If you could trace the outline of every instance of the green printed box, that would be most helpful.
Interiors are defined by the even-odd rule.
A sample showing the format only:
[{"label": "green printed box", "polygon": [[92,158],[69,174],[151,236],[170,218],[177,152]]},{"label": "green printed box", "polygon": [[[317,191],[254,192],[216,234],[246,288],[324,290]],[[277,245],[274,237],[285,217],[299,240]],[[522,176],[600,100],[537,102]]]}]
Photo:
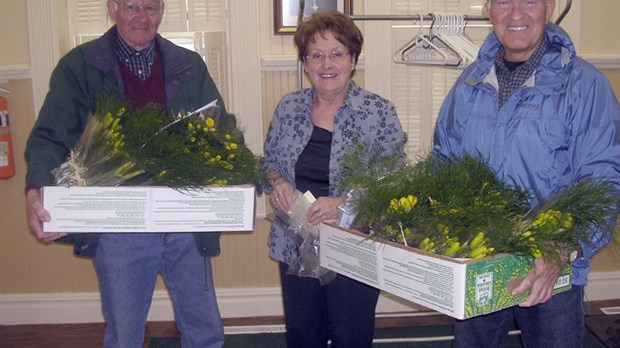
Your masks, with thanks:
[{"label": "green printed box", "polygon": [[[513,297],[509,292],[530,271],[532,264],[528,259],[507,254],[503,254],[480,260],[457,259],[429,253],[413,248],[387,241],[373,239],[357,231],[342,228],[329,224],[320,224],[320,262],[321,266],[398,296],[404,299],[459,319],[469,318],[488,313],[519,304],[527,298],[528,293]],[[555,294],[570,289],[571,266],[567,266],[555,285]]]}]

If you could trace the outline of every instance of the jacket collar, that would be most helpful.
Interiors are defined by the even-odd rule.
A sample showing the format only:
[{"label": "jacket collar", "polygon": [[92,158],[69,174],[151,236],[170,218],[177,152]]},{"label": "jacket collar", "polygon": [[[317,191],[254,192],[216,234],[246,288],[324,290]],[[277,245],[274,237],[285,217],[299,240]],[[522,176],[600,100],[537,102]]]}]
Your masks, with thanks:
[{"label": "jacket collar", "polygon": [[[115,52],[116,46],[117,29],[116,25],[111,28],[98,39],[90,43],[85,44],[85,61],[98,69],[104,71],[108,71],[117,69],[117,61]],[[179,50],[175,44],[164,38],[158,33],[155,38],[156,48],[161,55],[164,66],[164,72],[169,73],[176,74],[190,67],[192,62],[188,55],[184,54],[183,50]]]},{"label": "jacket collar", "polygon": [[[563,29],[552,23],[547,23],[545,30],[545,39],[549,46],[547,51],[532,77],[524,84],[527,86],[537,86],[543,88],[557,88],[562,86],[567,81],[569,69],[566,68],[572,64],[576,56],[574,45],[569,36]],[[477,61],[471,72],[464,82],[467,84],[474,85],[487,82],[496,87],[497,85],[494,62],[496,54],[500,47],[500,44],[494,32],[490,33],[480,49]]]}]

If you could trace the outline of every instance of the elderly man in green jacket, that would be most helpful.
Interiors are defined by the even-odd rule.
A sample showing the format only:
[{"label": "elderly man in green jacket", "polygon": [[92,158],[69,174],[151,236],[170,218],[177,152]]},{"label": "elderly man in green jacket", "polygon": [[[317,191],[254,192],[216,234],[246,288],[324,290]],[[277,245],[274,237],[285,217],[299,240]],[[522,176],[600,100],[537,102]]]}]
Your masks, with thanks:
[{"label": "elderly man in green jacket", "polygon": [[54,184],[52,170],[64,162],[83,131],[88,116],[94,112],[96,104],[102,94],[120,91],[136,108],[149,103],[158,103],[162,109],[171,111],[194,110],[215,99],[222,108],[218,124],[235,124],[234,116],[227,114],[221,96],[202,59],[198,54],[175,45],[157,33],[164,11],[164,0],[129,1],[125,0],[107,0],[107,9],[116,25],[98,39],[75,48],[62,58],[52,73],[50,89],[28,140],[25,154],[28,165],[26,184],[28,225],[32,234],[42,241],[61,241],[74,243],[76,254],[92,257],[98,277],[106,326],[104,341],[104,347],[142,347],[145,324],[158,274],[164,278],[173,303],[177,325],[182,335],[182,347],[220,347],[223,343],[224,335],[214,290],[210,257],[219,254],[219,233],[148,233],[76,234],[72,235],[42,232],[42,222],[50,220],[50,214],[42,207],[40,190],[42,186]]}]

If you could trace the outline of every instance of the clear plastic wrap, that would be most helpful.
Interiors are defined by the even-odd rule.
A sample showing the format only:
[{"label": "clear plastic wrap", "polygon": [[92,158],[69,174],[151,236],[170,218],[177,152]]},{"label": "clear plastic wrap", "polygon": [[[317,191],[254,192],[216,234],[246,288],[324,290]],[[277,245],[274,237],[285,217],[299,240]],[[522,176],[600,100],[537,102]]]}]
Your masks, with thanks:
[{"label": "clear plastic wrap", "polygon": [[220,115],[221,109],[215,100],[193,112],[173,114],[163,111],[159,105],[150,103],[140,108],[131,108],[128,101],[118,96],[101,97],[94,113],[89,116],[85,129],[68,159],[53,171],[56,185],[80,186],[157,185],[187,190],[212,185],[216,186],[250,184],[256,184],[260,178],[258,159],[244,143],[242,131],[232,122],[225,121],[228,116]]},{"label": "clear plastic wrap", "polygon": [[311,203],[303,193],[296,191],[295,194],[293,208],[291,214],[286,217],[287,221],[287,226],[286,230],[288,235],[295,243],[298,249],[298,255],[291,260],[287,273],[299,276],[317,278],[323,286],[335,278],[336,273],[320,266],[319,253],[319,241],[320,233],[318,225],[308,225],[307,213]]}]

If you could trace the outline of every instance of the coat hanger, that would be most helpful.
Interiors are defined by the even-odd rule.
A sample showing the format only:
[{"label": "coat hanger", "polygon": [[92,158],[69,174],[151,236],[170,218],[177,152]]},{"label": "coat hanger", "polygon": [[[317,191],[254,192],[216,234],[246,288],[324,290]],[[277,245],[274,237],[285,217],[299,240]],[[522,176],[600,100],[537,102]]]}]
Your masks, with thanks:
[{"label": "coat hanger", "polygon": [[416,36],[399,48],[393,55],[393,61],[398,64],[417,65],[440,65],[457,66],[461,63],[457,53],[445,45],[440,38],[435,38],[432,34],[433,23],[436,21],[433,16],[433,22],[429,31],[429,35],[423,34],[423,15],[420,13],[419,26],[420,29]]},{"label": "coat hanger", "polygon": [[433,19],[433,23],[429,32],[432,37],[432,41],[440,48],[457,58],[456,61],[448,62],[446,66],[463,69],[476,60],[479,48],[468,38],[464,35],[465,22],[464,15],[456,13],[434,13],[430,14]]},{"label": "coat hanger", "polygon": [[470,38],[466,36],[465,31],[466,26],[466,22],[463,14],[455,13],[449,14],[454,22],[454,39],[457,45],[463,49],[468,58],[465,63],[466,63],[463,68],[474,62],[477,59],[479,48]]},{"label": "coat hanger", "polygon": [[[430,14],[432,21],[429,30],[428,38],[441,53],[446,58],[441,65],[453,67],[457,67],[462,64],[463,56],[458,47],[456,47],[451,43],[445,39],[445,34],[447,30],[447,24],[443,17],[440,17],[433,13]],[[422,51],[422,54],[433,54],[437,53],[437,49],[430,50],[427,46],[424,46],[426,52]],[[409,60],[416,59],[416,55],[412,55],[407,57]]]}]

